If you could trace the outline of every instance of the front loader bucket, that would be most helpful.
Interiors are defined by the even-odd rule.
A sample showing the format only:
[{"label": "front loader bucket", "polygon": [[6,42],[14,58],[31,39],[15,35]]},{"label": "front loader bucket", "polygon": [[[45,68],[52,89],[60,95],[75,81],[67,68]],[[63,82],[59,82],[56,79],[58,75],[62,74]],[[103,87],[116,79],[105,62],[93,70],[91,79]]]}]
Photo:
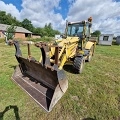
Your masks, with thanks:
[{"label": "front loader bucket", "polygon": [[17,66],[13,75],[12,78],[17,84],[31,96],[38,104],[48,112],[51,111],[54,106],[63,95],[66,91],[68,87],[68,82],[65,77],[64,71],[63,70],[59,70],[57,67],[51,66],[47,66],[47,67],[40,63],[34,59],[27,59],[23,58],[20,50],[18,42],[14,41],[14,43],[16,50],[16,55],[15,53],[16,58],[19,63],[19,65]]}]

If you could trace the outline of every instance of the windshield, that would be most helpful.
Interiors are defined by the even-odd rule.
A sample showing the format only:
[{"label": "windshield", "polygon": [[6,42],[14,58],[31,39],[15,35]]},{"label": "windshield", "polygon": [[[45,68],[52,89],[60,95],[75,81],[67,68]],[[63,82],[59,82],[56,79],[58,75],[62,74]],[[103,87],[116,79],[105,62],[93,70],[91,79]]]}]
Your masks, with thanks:
[{"label": "windshield", "polygon": [[84,28],[83,24],[69,24],[68,27],[67,35],[70,36],[78,36],[79,37],[83,35],[83,26]]}]

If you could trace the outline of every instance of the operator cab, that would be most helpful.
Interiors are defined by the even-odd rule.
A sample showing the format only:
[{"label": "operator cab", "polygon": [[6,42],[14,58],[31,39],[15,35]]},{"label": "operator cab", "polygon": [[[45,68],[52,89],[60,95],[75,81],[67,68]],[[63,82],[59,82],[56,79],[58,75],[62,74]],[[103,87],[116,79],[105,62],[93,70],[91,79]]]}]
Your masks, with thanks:
[{"label": "operator cab", "polygon": [[90,35],[90,26],[88,22],[78,22],[74,23],[70,22],[68,23],[67,32],[67,36],[74,37],[79,37],[82,38],[85,34],[86,37]]}]

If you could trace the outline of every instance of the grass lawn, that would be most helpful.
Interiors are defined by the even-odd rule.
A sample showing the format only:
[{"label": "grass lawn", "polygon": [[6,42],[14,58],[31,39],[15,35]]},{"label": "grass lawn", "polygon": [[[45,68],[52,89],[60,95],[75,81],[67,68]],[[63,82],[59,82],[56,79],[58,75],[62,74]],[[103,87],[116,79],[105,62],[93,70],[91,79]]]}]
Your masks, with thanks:
[{"label": "grass lawn", "polygon": [[[11,76],[14,70],[14,67],[18,64],[14,56],[15,50],[14,46],[7,46],[2,43],[0,43],[0,120],[120,120],[120,46],[96,46],[95,54],[90,63],[86,63],[84,69],[83,73],[81,75],[70,73],[69,71],[65,71],[69,82],[69,87],[67,91],[50,113],[47,113],[40,107],[18,86],[11,80]],[[33,47],[31,48],[35,51],[31,54],[37,59],[39,59],[40,53],[38,48]],[[27,57],[27,50],[26,46],[22,46],[23,50],[22,49],[23,55]]]}]

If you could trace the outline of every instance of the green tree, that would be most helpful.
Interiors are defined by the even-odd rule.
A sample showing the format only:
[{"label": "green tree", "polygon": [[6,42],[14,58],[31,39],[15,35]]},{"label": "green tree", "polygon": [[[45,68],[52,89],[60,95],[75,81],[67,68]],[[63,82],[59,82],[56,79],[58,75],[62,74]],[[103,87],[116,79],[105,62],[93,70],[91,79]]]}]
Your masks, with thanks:
[{"label": "green tree", "polygon": [[33,32],[34,28],[30,20],[26,19],[24,19],[21,23],[22,27],[23,27],[28,30],[32,32]]},{"label": "green tree", "polygon": [[101,35],[101,32],[98,30],[95,31],[90,35],[98,37]]},{"label": "green tree", "polygon": [[44,28],[45,33],[46,31],[46,36],[50,37],[54,37],[56,33],[57,34],[60,34],[60,32],[56,30],[55,31],[52,27],[52,24],[50,22],[47,26],[47,23]]},{"label": "green tree", "polygon": [[12,25],[13,24],[17,26],[21,26],[21,25],[20,21],[19,21],[9,13],[7,15],[5,11],[0,11],[0,23],[3,24]]},{"label": "green tree", "polygon": [[[7,28],[6,32],[6,36],[7,40],[13,39],[14,38],[15,30],[16,32],[16,28],[13,24]],[[6,42],[7,42],[7,41],[6,40]]]},{"label": "green tree", "polygon": [[37,33],[38,34],[42,37],[46,36],[49,37],[54,37],[56,33],[57,34],[61,34],[60,33],[58,30],[54,30],[52,27],[52,24],[50,23],[48,24],[44,24],[46,25],[42,28],[38,27],[39,28],[34,28],[33,33]]},{"label": "green tree", "polygon": [[54,30],[54,35],[59,34],[61,34],[58,30]]}]

